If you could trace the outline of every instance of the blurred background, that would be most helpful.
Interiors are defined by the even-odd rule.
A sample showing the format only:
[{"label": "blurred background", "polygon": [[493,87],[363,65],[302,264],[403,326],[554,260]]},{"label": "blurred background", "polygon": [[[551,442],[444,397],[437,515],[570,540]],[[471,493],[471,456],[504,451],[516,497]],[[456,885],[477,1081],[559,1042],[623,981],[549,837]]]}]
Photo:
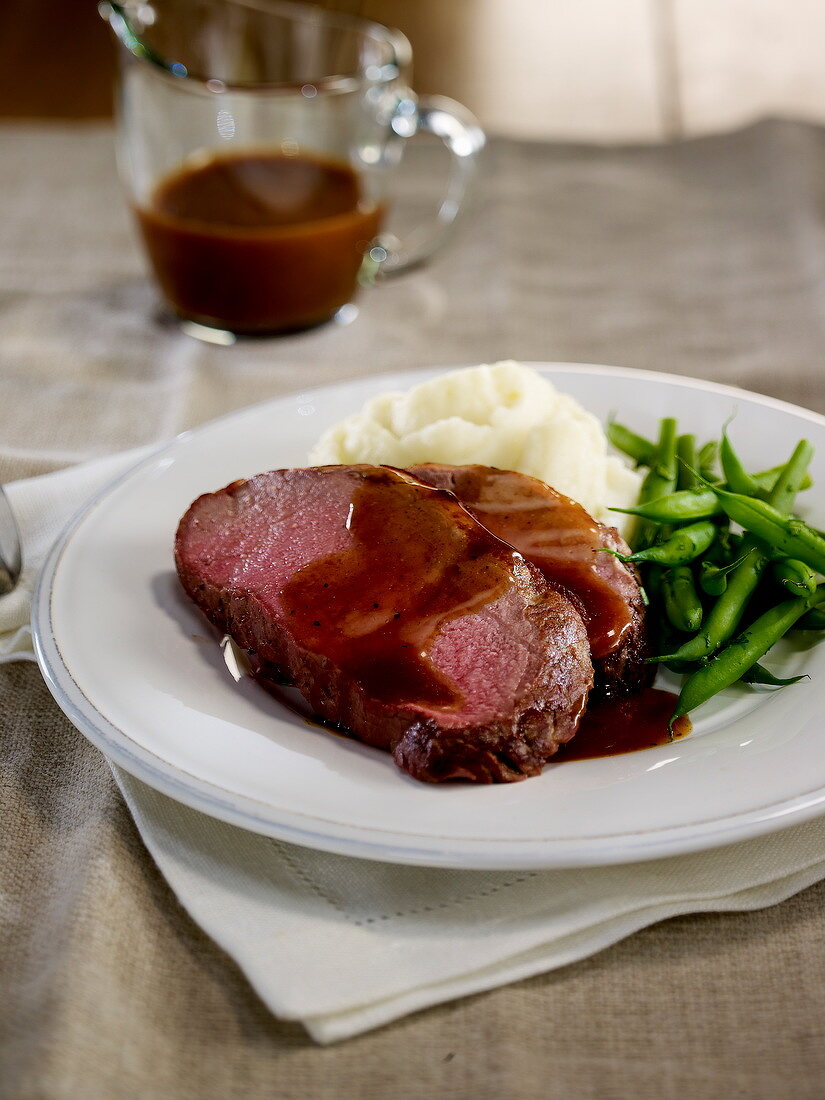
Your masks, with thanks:
[{"label": "blurred background", "polygon": [[[490,132],[526,138],[567,139],[603,142],[655,141],[728,129],[764,116],[825,120],[825,66],[821,57],[825,35],[824,0],[342,0],[340,0],[330,0],[317,6],[356,13],[399,27],[411,38],[415,59],[414,81],[417,91],[450,94],[471,108]],[[0,53],[0,117],[103,118],[111,114],[114,46],[92,0],[4,0]]]}]

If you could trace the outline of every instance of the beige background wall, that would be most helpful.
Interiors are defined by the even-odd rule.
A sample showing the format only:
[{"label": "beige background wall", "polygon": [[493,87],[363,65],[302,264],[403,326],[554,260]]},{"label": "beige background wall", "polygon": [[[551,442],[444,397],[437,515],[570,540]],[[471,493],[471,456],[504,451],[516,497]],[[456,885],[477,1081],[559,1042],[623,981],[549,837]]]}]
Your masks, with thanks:
[{"label": "beige background wall", "polygon": [[[420,91],[449,93],[472,107],[491,132],[538,138],[571,138],[594,141],[651,141],[730,128],[766,115],[799,117],[825,122],[825,0],[313,0],[322,6],[365,15],[399,26],[409,34],[416,53],[416,84]],[[110,34],[98,17],[92,0],[2,0],[4,20],[0,41],[0,117],[102,117],[111,113],[113,48]]]},{"label": "beige background wall", "polygon": [[572,138],[597,141],[654,140],[730,128],[767,115],[789,115],[825,121],[825,0],[364,0],[359,6],[364,13],[402,28],[413,41],[416,57],[416,84],[420,90],[450,94],[473,108],[490,131],[525,137]]}]

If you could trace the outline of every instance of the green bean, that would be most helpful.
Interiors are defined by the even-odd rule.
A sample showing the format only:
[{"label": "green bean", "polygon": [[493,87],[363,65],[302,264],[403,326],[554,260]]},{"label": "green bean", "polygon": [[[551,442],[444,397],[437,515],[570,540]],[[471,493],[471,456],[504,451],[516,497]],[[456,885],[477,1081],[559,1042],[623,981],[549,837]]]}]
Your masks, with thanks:
[{"label": "green bean", "polygon": [[[785,467],[781,465],[750,475],[756,484],[756,494],[765,498],[775,486],[778,476]],[[813,481],[810,475],[806,473],[799,483],[799,491],[810,489],[813,485]]]},{"label": "green bean", "polygon": [[674,492],[677,475],[675,446],[677,422],[672,418],[665,418],[661,420],[658,444],[654,459],[640,489],[640,504]]},{"label": "green bean", "polygon": [[804,563],[795,559],[783,558],[773,561],[772,570],[775,579],[793,595],[802,596],[811,594],[815,591],[817,583],[816,574]]},{"label": "green bean", "polygon": [[814,608],[803,616],[796,625],[798,629],[822,631],[825,630],[825,611],[818,608]]},{"label": "green bean", "polygon": [[[747,535],[741,544],[742,560],[728,578],[727,586],[706,617],[701,632],[687,641],[676,651],[663,657],[662,661],[698,661],[711,655],[733,635],[741,619],[748,601],[756,588],[769,559],[756,540]],[[770,496],[770,503],[777,508],[790,510],[794,502],[795,494],[805,475],[814,450],[806,440],[799,442],[776,480]]]},{"label": "green bean", "polygon": [[608,439],[613,446],[634,460],[637,465],[650,466],[655,459],[657,448],[656,444],[610,418],[607,425],[606,432]]},{"label": "green bean", "polygon": [[722,650],[710,661],[689,675],[682,686],[676,708],[670,720],[671,731],[675,720],[693,710],[739,679],[809,610],[825,600],[825,586],[821,586],[813,595],[786,601],[770,609],[752,623],[749,629]]},{"label": "green bean", "polygon": [[656,601],[659,597],[661,593],[661,579],[663,570],[653,567],[647,571],[643,581],[643,588],[648,606]]},{"label": "green bean", "polygon": [[[660,429],[655,458],[640,488],[639,504],[643,505],[659,497],[673,493],[676,486],[677,475],[675,450],[677,422],[672,418],[663,418],[660,423]],[[654,541],[657,536],[656,528],[648,522],[638,524],[631,541],[631,547],[635,550],[644,548]]]},{"label": "green bean", "polygon": [[698,630],[701,624],[703,612],[702,604],[697,594],[692,571],[689,566],[679,566],[664,572],[662,579],[662,591],[666,614],[671,624],[679,631],[692,633]]},{"label": "green bean", "polygon": [[694,489],[700,485],[695,472],[697,467],[695,435],[691,434],[680,434],[676,442],[677,468],[677,489],[682,491]]},{"label": "green bean", "polygon": [[700,662],[694,662],[671,660],[661,662],[664,668],[672,672],[677,675],[682,675],[689,674],[700,666]]},{"label": "green bean", "polygon": [[717,538],[706,553],[704,560],[719,566],[729,567],[741,560],[741,544],[744,536],[732,532],[727,524],[727,517],[721,517],[715,521],[719,530]]},{"label": "green bean", "polygon": [[650,562],[668,566],[684,565],[700,555],[710,546],[716,536],[717,528],[710,520],[704,520],[684,527],[677,528],[671,536],[663,541],[629,555],[623,555],[614,551],[601,551],[612,553],[622,561],[631,563]]},{"label": "green bean", "polygon": [[[684,635],[674,629],[667,618],[661,618],[658,631],[654,632],[654,640],[666,646],[670,645]],[[687,674],[695,670],[700,665],[696,662],[666,662],[663,667],[680,676]]]},{"label": "green bean", "polygon": [[659,659],[665,661],[697,661],[709,656],[733,635],[743,614],[746,605],[757,585],[768,558],[757,546],[749,546],[743,556],[743,560],[728,576],[726,587],[710,610],[700,633],[687,641],[675,652]]},{"label": "green bean", "polygon": [[[651,643],[660,648],[675,648],[681,635],[673,626],[666,614],[660,613],[664,603],[663,590],[663,579],[667,571],[665,568],[655,565],[650,565],[645,568],[644,585],[651,603],[651,612],[649,619],[651,638]],[[696,665],[681,663],[676,667],[670,669],[679,674],[692,670]]]},{"label": "green bean", "polygon": [[789,460],[781,470],[769,494],[768,502],[781,512],[791,512],[797,493],[801,490],[808,474],[808,467],[813,456],[813,448],[809,441],[801,440],[796,446]]},{"label": "green bean", "polygon": [[698,469],[701,476],[706,480],[711,482],[717,480],[717,474],[716,465],[718,457],[719,446],[717,441],[713,440],[703,445],[699,450],[697,454]]},{"label": "green bean", "polygon": [[681,490],[652,500],[645,504],[631,508],[611,508],[612,511],[633,515],[660,523],[670,524],[711,517],[720,513],[722,509],[715,491],[709,488]]},{"label": "green bean", "polygon": [[740,557],[727,564],[720,565],[706,559],[701,562],[699,582],[701,587],[708,595],[719,596],[726,591],[729,575],[743,562],[743,557]]},{"label": "green bean", "polygon": [[756,494],[758,488],[757,484],[744,468],[730,441],[726,431],[723,431],[720,449],[720,454],[723,472],[728,486],[735,493],[750,495]]},{"label": "green bean", "polygon": [[795,558],[821,573],[825,573],[825,539],[801,520],[778,509],[768,502],[716,488],[716,492],[727,515],[734,521],[758,538],[790,557]]},{"label": "green bean", "polygon": [[704,561],[700,565],[699,583],[702,590],[708,595],[717,597],[723,594],[727,587],[728,568],[717,566],[710,562]]},{"label": "green bean", "polygon": [[785,678],[780,678],[776,676],[763,666],[757,662],[748,670],[742,675],[741,680],[745,683],[779,687],[790,686],[808,678],[806,675],[802,675]]}]

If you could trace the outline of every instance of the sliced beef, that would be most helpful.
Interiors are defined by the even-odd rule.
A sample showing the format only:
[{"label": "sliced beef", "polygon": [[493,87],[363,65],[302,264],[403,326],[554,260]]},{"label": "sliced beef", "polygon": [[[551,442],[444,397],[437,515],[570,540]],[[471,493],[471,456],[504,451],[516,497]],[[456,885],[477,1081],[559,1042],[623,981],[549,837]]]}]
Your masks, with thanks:
[{"label": "sliced beef", "polygon": [[606,548],[629,554],[629,548],[615,529],[596,522],[579,504],[536,479],[517,473],[479,465],[457,466],[426,464],[411,468],[410,473],[432,485],[450,491],[491,532],[514,547],[542,571],[547,579],[573,596],[579,606],[588,630],[595,671],[593,701],[629,695],[652,682],[656,668],[643,662],[650,652],[645,622],[645,606],[635,570],[602,550]]},{"label": "sliced beef", "polygon": [[587,633],[578,609],[536,569],[472,518],[453,496],[398,470],[364,465],[273,471],[198,498],[180,522],[175,545],[176,565],[185,590],[214,624],[253,655],[253,664],[267,675],[296,685],[320,717],[344,727],[369,744],[390,750],[401,769],[421,780],[467,779],[482,782],[512,781],[537,773],[560,745],[574,735],[593,680]]}]

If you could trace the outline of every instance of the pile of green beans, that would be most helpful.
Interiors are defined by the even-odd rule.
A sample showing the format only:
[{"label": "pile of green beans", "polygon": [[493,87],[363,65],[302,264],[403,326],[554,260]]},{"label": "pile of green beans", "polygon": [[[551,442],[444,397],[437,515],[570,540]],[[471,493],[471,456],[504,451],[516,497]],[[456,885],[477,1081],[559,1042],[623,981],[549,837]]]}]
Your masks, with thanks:
[{"label": "pile of green beans", "polygon": [[606,430],[612,444],[646,470],[636,508],[614,510],[638,517],[628,555],[616,555],[640,569],[657,656],[649,659],[685,675],[672,723],[736,682],[782,688],[804,677],[778,678],[758,662],[791,628],[825,631],[825,534],[807,524],[793,512],[797,494],[812,485],[808,470],[814,451],[808,440],[800,441],[785,464],[750,473],[739,458],[725,426],[720,439],[698,446],[693,434],[679,434],[676,419],[663,418],[655,442],[612,420]]}]

